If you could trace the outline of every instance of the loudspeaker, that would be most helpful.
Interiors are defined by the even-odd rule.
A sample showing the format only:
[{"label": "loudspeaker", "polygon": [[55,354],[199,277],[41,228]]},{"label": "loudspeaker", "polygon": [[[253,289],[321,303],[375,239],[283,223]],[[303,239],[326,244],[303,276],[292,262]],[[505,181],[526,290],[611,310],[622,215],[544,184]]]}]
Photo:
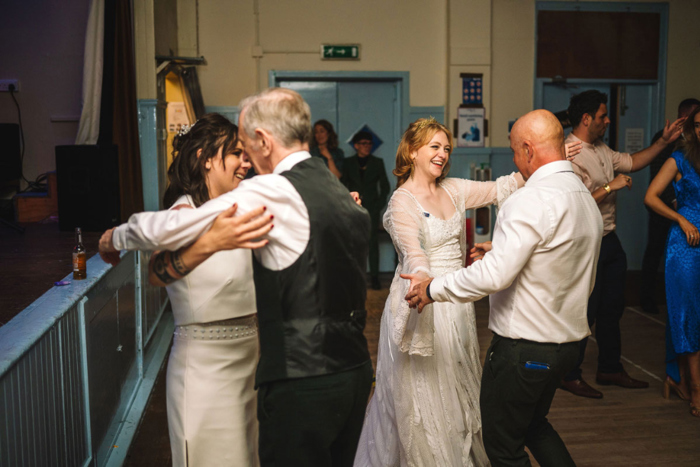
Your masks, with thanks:
[{"label": "loudspeaker", "polygon": [[73,230],[77,227],[81,227],[83,231],[104,231],[120,223],[120,202],[118,149],[117,145],[67,145],[65,146],[56,146],[56,162],[59,220],[59,230]]},{"label": "loudspeaker", "polygon": [[5,182],[19,180],[21,177],[21,168],[20,137],[19,125],[2,123],[0,126],[0,182]]}]

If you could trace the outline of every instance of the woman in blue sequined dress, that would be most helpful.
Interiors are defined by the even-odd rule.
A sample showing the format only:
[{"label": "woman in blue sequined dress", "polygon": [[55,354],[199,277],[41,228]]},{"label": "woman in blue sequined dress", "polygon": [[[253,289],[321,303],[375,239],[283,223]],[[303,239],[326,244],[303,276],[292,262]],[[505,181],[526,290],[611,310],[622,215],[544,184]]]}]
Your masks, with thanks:
[{"label": "woman in blue sequined dress", "polygon": [[[678,385],[667,377],[665,385],[672,388],[682,399],[684,395],[690,394],[690,414],[700,418],[700,234],[697,229],[700,224],[700,107],[685,120],[683,132],[684,140],[681,150],[674,152],[651,183],[645,198],[645,204],[659,214],[675,222],[669,232],[666,253],[666,287],[668,311],[668,325],[670,329],[673,348],[677,356],[682,379]],[[672,181],[677,199],[677,212],[663,204],[659,196],[665,188]]]}]

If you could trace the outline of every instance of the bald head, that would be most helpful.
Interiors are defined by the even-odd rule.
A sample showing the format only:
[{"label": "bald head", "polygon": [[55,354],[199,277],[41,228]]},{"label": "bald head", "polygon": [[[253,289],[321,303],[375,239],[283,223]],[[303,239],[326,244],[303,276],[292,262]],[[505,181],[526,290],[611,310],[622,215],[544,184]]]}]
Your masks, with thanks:
[{"label": "bald head", "polygon": [[564,136],[562,126],[554,114],[546,110],[535,110],[518,119],[511,130],[511,148],[514,153],[514,161],[526,181],[538,168],[548,163],[565,159]]}]

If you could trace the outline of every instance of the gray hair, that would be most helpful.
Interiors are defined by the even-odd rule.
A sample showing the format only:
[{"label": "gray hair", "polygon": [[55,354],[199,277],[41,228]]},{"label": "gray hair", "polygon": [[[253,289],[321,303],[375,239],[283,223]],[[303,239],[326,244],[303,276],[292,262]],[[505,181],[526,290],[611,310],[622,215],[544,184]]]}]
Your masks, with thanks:
[{"label": "gray hair", "polygon": [[309,143],[311,135],[311,116],[310,107],[297,92],[283,88],[269,88],[269,89],[243,99],[239,105],[241,113],[245,112],[242,129],[251,138],[255,138],[255,129],[260,128],[267,131],[285,147],[291,147],[296,143]]}]

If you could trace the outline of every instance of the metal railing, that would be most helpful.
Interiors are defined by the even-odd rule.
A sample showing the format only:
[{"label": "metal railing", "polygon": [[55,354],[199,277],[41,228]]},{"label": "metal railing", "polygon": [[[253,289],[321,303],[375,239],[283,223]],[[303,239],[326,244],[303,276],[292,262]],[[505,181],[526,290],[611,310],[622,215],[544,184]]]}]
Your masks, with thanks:
[{"label": "metal railing", "polygon": [[164,313],[167,303],[165,290],[147,285],[148,252],[127,252],[118,266],[111,268],[96,255],[88,261],[88,279],[63,287],[54,287],[0,329],[0,467],[62,465],[68,466],[105,465],[120,465],[125,456],[158,371],[166,355],[172,334],[172,313]]}]

